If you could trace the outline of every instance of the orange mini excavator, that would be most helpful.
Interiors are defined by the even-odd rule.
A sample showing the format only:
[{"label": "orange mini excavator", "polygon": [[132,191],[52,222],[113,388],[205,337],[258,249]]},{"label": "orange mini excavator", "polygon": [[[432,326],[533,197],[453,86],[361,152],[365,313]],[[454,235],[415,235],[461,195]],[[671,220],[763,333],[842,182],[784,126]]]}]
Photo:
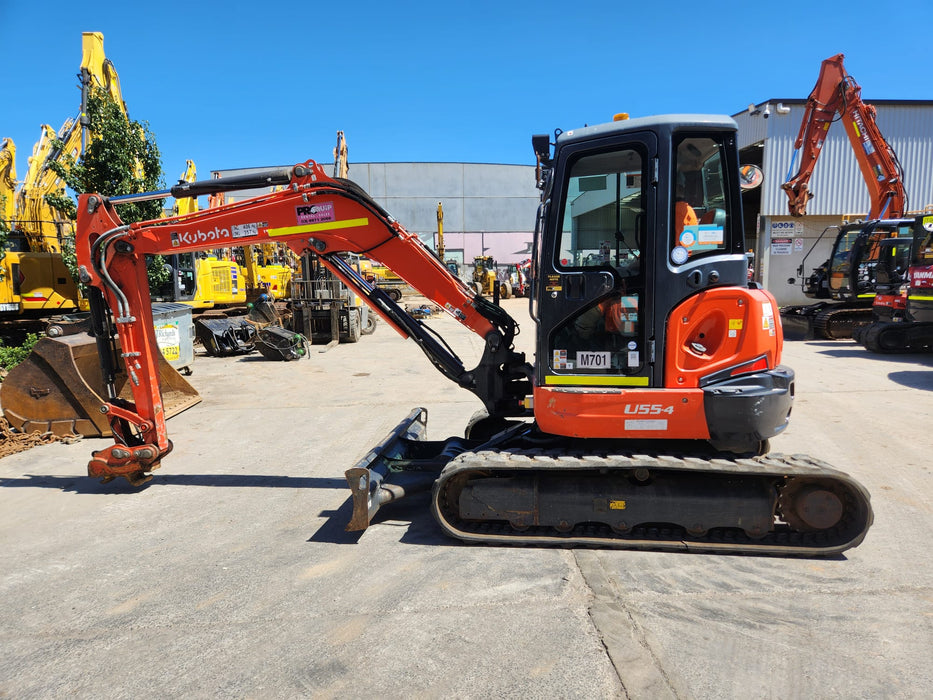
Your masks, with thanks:
[{"label": "orange mini excavator", "polygon": [[[781,364],[782,335],[774,297],[747,279],[735,123],[725,116],[681,115],[623,120],[534,139],[540,196],[534,243],[531,315],[536,324],[537,361],[530,363],[512,345],[518,324],[501,308],[468,288],[429,250],[352,181],[329,177],[315,162],[223,179],[181,184],[167,191],[121,197],[80,196],[77,237],[80,274],[91,290],[95,329],[106,377],[122,366],[133,378],[133,401],[111,397],[101,409],[109,418],[116,443],[94,454],[88,469],[92,476],[143,483],[171,450],[163,414],[143,256],[268,242],[285,242],[297,255],[310,250],[403,336],[412,338],[441,373],[480,398],[486,408],[458,436],[442,441],[425,441],[426,410],[416,409],[346,474],[355,509],[348,529],[365,529],[380,506],[419,489],[432,491],[432,511],[445,532],[464,541],[811,555],[835,553],[861,543],[873,519],[867,491],[849,476],[811,458],[767,455],[768,439],[786,428],[793,398],[794,372]],[[469,370],[438,336],[348,266],[339,253],[360,253],[385,265],[485,341],[478,366]],[[117,214],[121,203],[145,197],[182,197],[276,185],[284,189],[194,214],[124,225]]]}]

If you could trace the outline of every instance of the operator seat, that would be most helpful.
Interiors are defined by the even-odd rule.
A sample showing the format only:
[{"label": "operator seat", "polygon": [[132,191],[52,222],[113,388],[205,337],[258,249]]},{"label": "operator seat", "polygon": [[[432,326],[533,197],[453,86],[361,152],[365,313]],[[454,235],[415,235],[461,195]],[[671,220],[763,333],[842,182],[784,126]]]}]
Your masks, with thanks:
[{"label": "operator seat", "polygon": [[714,224],[717,226],[726,226],[726,209],[711,209],[700,217],[699,223],[704,224]]},{"label": "operator seat", "polygon": [[724,209],[718,208],[713,208],[703,214],[698,223],[702,225],[705,224],[713,224],[717,226],[725,226],[726,220],[726,213]]}]

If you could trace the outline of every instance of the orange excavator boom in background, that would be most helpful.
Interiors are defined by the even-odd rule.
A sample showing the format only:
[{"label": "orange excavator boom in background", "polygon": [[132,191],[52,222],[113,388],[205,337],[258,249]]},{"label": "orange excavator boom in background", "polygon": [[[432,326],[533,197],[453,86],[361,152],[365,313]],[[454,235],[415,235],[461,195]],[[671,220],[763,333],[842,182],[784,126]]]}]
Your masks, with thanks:
[{"label": "orange excavator boom in background", "polygon": [[[818,79],[807,101],[799,132],[794,145],[795,150],[787,180],[782,186],[788,197],[789,212],[793,216],[805,216],[808,201],[814,196],[809,187],[810,178],[821,154],[827,133],[832,123],[838,119],[842,121],[870,196],[868,219],[901,218],[907,210],[907,198],[902,169],[895,152],[885,139],[876,123],[874,106],[861,101],[861,87],[846,71],[843,65],[844,54],[838,54],[823,61]],[[801,159],[798,171],[791,176],[798,152]]]}]

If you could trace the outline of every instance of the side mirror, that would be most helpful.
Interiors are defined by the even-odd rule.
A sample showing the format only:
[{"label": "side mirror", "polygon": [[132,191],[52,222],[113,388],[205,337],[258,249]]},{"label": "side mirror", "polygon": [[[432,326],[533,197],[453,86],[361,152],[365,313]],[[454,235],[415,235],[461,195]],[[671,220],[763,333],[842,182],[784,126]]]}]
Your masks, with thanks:
[{"label": "side mirror", "polygon": [[787,281],[787,283],[792,285],[797,283],[795,278],[788,278]]},{"label": "side mirror", "polygon": [[750,164],[740,165],[739,172],[739,183],[742,191],[746,191],[754,189],[760,186],[763,180],[763,173],[760,167]]},{"label": "side mirror", "polygon": [[539,161],[544,164],[548,163],[550,159],[550,146],[549,135],[545,134],[537,134],[532,136],[532,143],[533,149]]}]

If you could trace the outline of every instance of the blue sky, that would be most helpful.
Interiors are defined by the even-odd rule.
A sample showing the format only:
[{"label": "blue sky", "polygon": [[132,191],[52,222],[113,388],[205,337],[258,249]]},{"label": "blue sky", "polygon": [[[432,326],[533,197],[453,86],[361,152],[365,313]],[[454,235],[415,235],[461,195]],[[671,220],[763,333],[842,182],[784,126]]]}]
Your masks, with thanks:
[{"label": "blue sky", "polygon": [[102,0],[87,6],[51,1],[0,0],[0,21],[5,61],[0,137],[13,137],[17,147],[17,172],[22,179],[42,122],[57,128],[80,108],[77,82],[83,30],[102,32],[106,54],[117,70],[131,118],[148,122],[162,154],[166,183],[175,182],[190,157],[204,179],[214,169],[290,164],[310,158],[328,163],[338,128],[346,132],[352,162],[407,161],[453,161],[534,164],[530,135],[607,121],[620,110],[636,116],[674,112],[734,113],[770,98],[805,98],[815,83],[821,60],[841,52],[865,99],[933,99],[930,55],[921,34],[933,19],[933,3],[923,0],[881,4],[853,0],[847,3],[687,2],[550,2],[324,2],[242,2],[163,4]]}]

